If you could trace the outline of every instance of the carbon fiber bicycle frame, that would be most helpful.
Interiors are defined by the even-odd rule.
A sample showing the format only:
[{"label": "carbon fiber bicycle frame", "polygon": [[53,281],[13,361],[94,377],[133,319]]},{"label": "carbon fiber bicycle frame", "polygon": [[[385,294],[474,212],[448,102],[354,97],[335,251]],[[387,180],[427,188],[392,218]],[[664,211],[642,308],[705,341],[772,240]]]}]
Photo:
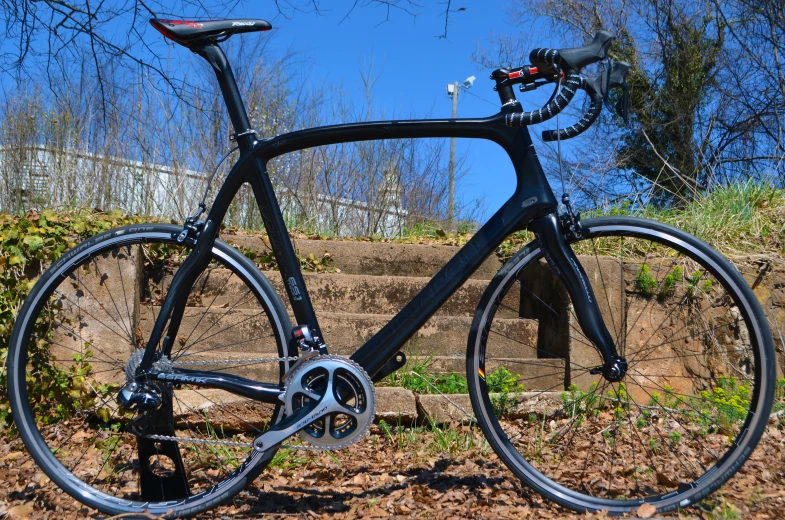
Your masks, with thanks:
[{"label": "carbon fiber bicycle frame", "polygon": [[[581,326],[589,338],[594,339],[607,363],[617,352],[602,339],[609,337],[585,274],[564,239],[556,213],[558,204],[545,176],[526,127],[506,127],[504,114],[521,110],[520,103],[506,103],[501,113],[487,118],[387,121],[344,124],[297,131],[258,141],[252,131],[229,64],[217,44],[207,44],[194,51],[209,60],[215,70],[238,138],[241,156],[231,170],[212,205],[192,252],[177,271],[148,341],[141,369],[148,370],[152,364],[156,347],[160,344],[165,355],[169,355],[180,324],[188,293],[196,279],[210,261],[210,252],[231,201],[245,182],[252,187],[297,323],[308,326],[313,334],[329,342],[322,334],[267,169],[268,161],[284,154],[312,147],[359,141],[410,138],[479,138],[495,142],[506,151],[515,169],[517,185],[513,195],[395,317],[351,356],[373,377],[395,356],[405,343],[446,301],[512,232],[532,228],[545,247],[548,259],[562,278],[572,299]],[[228,374],[177,369],[167,380],[192,384],[223,389],[262,401],[278,403],[280,385],[258,383]],[[513,95],[508,86],[500,97]]]}]

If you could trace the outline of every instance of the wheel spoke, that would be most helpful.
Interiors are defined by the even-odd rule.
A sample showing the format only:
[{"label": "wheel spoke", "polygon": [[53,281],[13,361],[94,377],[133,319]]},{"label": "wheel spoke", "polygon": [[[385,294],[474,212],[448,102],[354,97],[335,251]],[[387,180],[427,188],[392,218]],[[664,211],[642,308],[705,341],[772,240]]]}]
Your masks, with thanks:
[{"label": "wheel spoke", "polygon": [[[190,339],[204,318],[208,314],[207,310],[213,307],[214,304],[220,294],[220,291],[215,291],[215,294],[209,305],[207,305],[205,311],[194,325],[189,334],[185,339],[184,344],[188,344]],[[211,269],[207,269],[202,273],[194,284],[194,287],[198,287],[200,279],[204,278],[202,285],[202,290],[207,282],[209,276],[207,273],[211,272]],[[210,330],[209,327],[202,335]],[[228,283],[228,280],[225,282]]]},{"label": "wheel spoke", "polygon": [[[75,254],[63,265],[57,278],[44,276],[40,279],[42,304],[27,319],[31,330],[12,347],[27,350],[14,358],[26,360],[21,383],[26,389],[25,402],[42,445],[37,451],[61,464],[59,471],[73,473],[65,482],[82,484],[67,491],[111,502],[115,509],[138,513],[156,508],[160,513],[189,510],[188,504],[200,499],[203,506],[230,486],[246,459],[256,456],[254,451],[216,442],[224,439],[258,435],[283,416],[279,407],[234,395],[225,390],[179,386],[157,379],[144,382],[144,391],[172,398],[162,413],[146,415],[142,408],[135,416],[119,408],[116,392],[128,383],[125,370],[143,342],[143,329],[158,318],[157,304],[163,301],[189,249],[171,240],[171,229],[147,231],[153,227],[102,238],[100,245]],[[288,356],[288,345],[285,339],[287,316],[274,316],[278,296],[261,281],[253,265],[225,253],[213,255],[208,268],[198,275],[188,300],[208,303],[205,313],[184,321],[185,347],[178,353],[184,360],[207,354],[220,363],[205,368],[246,378],[250,371],[260,383],[279,385],[284,365],[274,360]],[[199,439],[216,443],[175,442],[190,493],[181,504],[143,501],[136,439],[146,435]],[[164,446],[173,441],[147,439],[152,474],[162,477],[153,481],[152,495],[167,496],[167,473],[181,465]],[[223,339],[221,335],[251,324],[261,332]],[[51,377],[60,378],[47,394],[40,390]],[[214,304],[225,301],[232,305],[211,314]],[[155,357],[156,370],[169,370],[168,365]],[[264,357],[270,359],[271,368],[257,369]],[[238,322],[231,325],[229,315],[239,312]]]},{"label": "wheel spoke", "polygon": [[[602,315],[615,340],[618,352],[628,360],[628,371],[622,383],[610,383],[598,374],[588,377],[596,350],[579,329],[570,302],[557,303],[563,292],[552,289],[560,279],[538,255],[519,256],[518,266],[506,266],[516,277],[497,278],[487,290],[496,310],[477,314],[484,319],[474,329],[487,332],[480,342],[470,341],[470,356],[480,356],[488,367],[505,366],[512,374],[516,365],[529,366],[527,373],[510,379],[510,384],[519,385],[551,380],[546,386],[554,389],[552,379],[560,375],[546,360],[504,359],[504,341],[521,345],[519,357],[526,357],[525,351],[564,360],[568,387],[561,395],[561,410],[551,417],[532,416],[528,419],[500,415],[495,424],[484,419],[499,412],[489,409],[475,415],[486,434],[510,443],[539,474],[510,462],[511,469],[559,495],[557,483],[587,496],[613,499],[633,513],[642,500],[679,502],[684,498],[695,498],[696,481],[720,460],[744,460],[739,439],[728,445],[720,439],[729,431],[748,438],[748,430],[740,430],[742,424],[765,427],[765,418],[757,417],[748,405],[760,386],[760,374],[753,369],[764,346],[743,329],[749,321],[743,310],[755,304],[747,294],[731,293],[716,260],[699,248],[684,252],[682,237],[670,238],[670,230],[648,233],[648,223],[641,223],[639,233],[633,224],[619,224],[624,230],[610,231],[607,224],[599,237],[589,233],[571,244],[590,276]],[[508,325],[494,320],[507,320],[510,313],[531,318],[531,328],[519,337],[506,333]],[[544,328],[555,326],[570,332],[563,337]],[[590,503],[564,499],[564,505]],[[513,303],[520,292],[520,311]]]}]

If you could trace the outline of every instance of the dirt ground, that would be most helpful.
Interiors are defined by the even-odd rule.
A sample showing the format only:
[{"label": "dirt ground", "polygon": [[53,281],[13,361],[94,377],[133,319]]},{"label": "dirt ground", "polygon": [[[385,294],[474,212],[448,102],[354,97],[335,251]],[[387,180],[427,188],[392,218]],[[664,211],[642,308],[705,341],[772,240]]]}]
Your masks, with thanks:
[{"label": "dirt ground", "polygon": [[[520,483],[499,461],[482,438],[478,429],[457,425],[459,434],[448,440],[433,432],[382,432],[376,426],[369,436],[347,450],[331,453],[294,451],[263,473],[254,483],[231,502],[205,514],[199,518],[368,518],[603,518],[603,514],[576,515],[544,499]],[[782,421],[775,425],[773,419],[759,446],[739,473],[717,493],[700,504],[670,517],[720,519],[743,518],[782,518],[785,510],[785,433]],[[54,486],[28,456],[17,439],[0,444],[0,517],[46,519],[102,517],[97,512],[86,508]]]}]

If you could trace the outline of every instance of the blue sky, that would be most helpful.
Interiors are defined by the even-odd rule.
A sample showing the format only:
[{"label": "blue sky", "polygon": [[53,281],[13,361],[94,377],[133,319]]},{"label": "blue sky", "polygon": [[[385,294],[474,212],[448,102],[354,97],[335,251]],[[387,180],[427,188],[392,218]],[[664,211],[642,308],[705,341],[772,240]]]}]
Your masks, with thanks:
[{"label": "blue sky", "polygon": [[[371,61],[379,76],[374,88],[374,102],[377,109],[404,116],[444,118],[451,116],[451,101],[446,94],[446,84],[475,75],[477,79],[470,92],[459,96],[458,117],[482,117],[498,112],[499,102],[488,77],[490,70],[479,69],[470,57],[478,46],[489,47],[491,35],[516,31],[506,23],[503,1],[467,0],[453,3],[453,9],[464,7],[465,11],[451,13],[447,39],[439,38],[444,31],[444,12],[446,4],[431,2],[414,17],[399,11],[392,11],[388,22],[385,10],[380,7],[358,7],[345,19],[352,1],[323,1],[321,14],[297,12],[288,19],[278,15],[272,1],[243,6],[232,15],[263,18],[273,23],[271,52],[295,51],[308,59],[297,60],[314,80],[342,84],[349,94],[363,95],[360,72]],[[511,195],[515,185],[514,173],[505,153],[496,144],[475,140],[458,140],[458,153],[465,155],[468,172],[457,187],[457,196],[465,200],[484,198],[487,218]]]},{"label": "blue sky", "polygon": [[[296,52],[295,65],[304,69],[293,75],[311,78],[315,86],[324,83],[339,85],[351,96],[359,100],[364,98],[361,72],[372,62],[376,80],[373,93],[374,110],[385,113],[389,117],[443,118],[451,116],[452,103],[446,92],[447,83],[462,82],[470,75],[477,78],[471,90],[461,93],[458,105],[458,117],[484,117],[498,112],[500,105],[489,76],[490,70],[478,66],[470,57],[479,48],[490,48],[493,35],[516,35],[525,29],[509,25],[505,10],[508,0],[452,0],[447,38],[439,37],[444,33],[446,1],[436,0],[421,2],[422,7],[412,7],[417,16],[393,9],[388,14],[383,5],[372,0],[359,0],[357,8],[351,9],[356,0],[319,0],[320,12],[289,12],[284,16],[278,13],[274,0],[246,0],[237,2],[233,10],[222,14],[210,13],[215,18],[263,18],[275,26],[272,32],[241,35],[233,38],[262,38],[270,40],[266,48],[273,59]],[[513,193],[515,185],[514,171],[502,149],[493,143],[477,140],[457,140],[458,155],[464,157],[466,173],[456,188],[456,197],[466,203],[478,199],[483,200],[486,219]],[[147,44],[172,62],[162,64],[165,70],[176,70],[195,58],[183,47],[164,43],[163,37],[150,26],[137,20],[144,41],[133,49],[143,57]],[[206,13],[196,11],[159,13],[162,18],[201,19]],[[534,96],[517,94],[527,110],[540,107],[543,93]],[[110,21],[118,27],[118,38],[126,33],[130,18]],[[560,47],[571,46],[548,40],[546,35],[537,43]],[[3,88],[12,84],[11,76],[2,78]],[[294,5],[307,6],[309,0],[293,0]],[[547,127],[541,124],[532,130],[535,135]],[[232,63],[235,69],[242,67],[242,63]],[[1,45],[12,45],[7,41],[0,41]],[[39,44],[45,46],[42,34]]]}]

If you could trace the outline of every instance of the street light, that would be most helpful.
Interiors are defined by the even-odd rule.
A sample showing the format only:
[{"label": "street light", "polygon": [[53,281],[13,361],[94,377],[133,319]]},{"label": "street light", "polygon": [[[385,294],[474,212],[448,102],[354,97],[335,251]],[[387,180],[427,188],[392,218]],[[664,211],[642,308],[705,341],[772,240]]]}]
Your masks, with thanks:
[{"label": "street light", "polygon": [[[454,224],[454,176],[455,164],[455,138],[452,136],[450,146],[449,170],[448,199],[448,230],[452,231]],[[452,118],[456,120],[457,114],[458,93],[460,89],[458,81],[447,85],[447,96],[452,98]],[[470,89],[477,78],[473,75],[465,79],[462,85],[464,89]]]}]

